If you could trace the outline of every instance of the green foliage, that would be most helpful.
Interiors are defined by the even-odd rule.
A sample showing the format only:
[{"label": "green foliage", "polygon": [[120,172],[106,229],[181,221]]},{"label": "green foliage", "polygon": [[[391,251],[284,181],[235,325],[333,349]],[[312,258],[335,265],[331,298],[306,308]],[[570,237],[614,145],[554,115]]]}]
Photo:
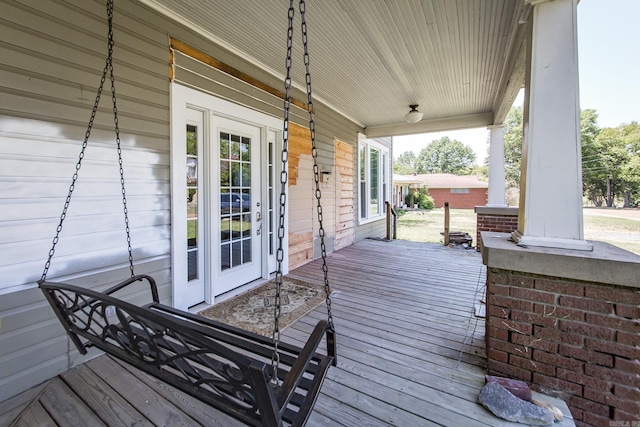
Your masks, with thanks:
[{"label": "green foliage", "polygon": [[504,146],[505,168],[505,180],[508,187],[514,187],[519,188],[520,182],[523,130],[523,111],[522,107],[516,107],[510,109],[504,121]]},{"label": "green foliage", "polygon": [[419,209],[433,209],[435,206],[434,199],[428,195],[428,191],[427,188],[422,188],[414,190],[405,196],[405,202],[408,206],[413,207],[412,200],[414,205],[417,204]]},{"label": "green foliage", "polygon": [[448,173],[460,175],[468,174],[471,167],[475,161],[476,156],[472,148],[456,140],[451,140],[449,137],[445,136],[437,140],[435,140],[421,150],[416,161],[416,167],[417,173]]},{"label": "green foliage", "polygon": [[406,151],[398,156],[395,161],[393,165],[393,171],[395,174],[406,175],[410,175],[416,172],[415,164],[416,160],[416,154],[412,151]]},{"label": "green foliage", "polygon": [[624,207],[637,206],[640,198],[640,125],[636,121],[613,128],[604,128],[598,132],[586,133],[587,139],[583,138],[582,152],[583,158],[583,183],[585,194],[597,207],[605,204],[611,208],[617,198],[622,199]]}]

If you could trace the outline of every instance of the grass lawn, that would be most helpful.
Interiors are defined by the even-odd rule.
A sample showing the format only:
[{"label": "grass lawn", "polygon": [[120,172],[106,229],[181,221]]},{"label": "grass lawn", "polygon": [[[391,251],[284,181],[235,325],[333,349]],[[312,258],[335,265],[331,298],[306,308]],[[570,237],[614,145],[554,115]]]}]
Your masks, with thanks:
[{"label": "grass lawn", "polygon": [[[634,253],[640,255],[640,209],[632,210],[598,209],[587,208],[584,211],[584,229],[585,239],[604,241]],[[443,236],[439,234],[444,230],[444,209],[435,209],[420,211],[408,211],[398,219],[397,239],[426,242],[443,243]],[[474,238],[473,245],[476,245],[476,215],[472,209],[450,209],[450,231],[460,231],[469,233]]]}]

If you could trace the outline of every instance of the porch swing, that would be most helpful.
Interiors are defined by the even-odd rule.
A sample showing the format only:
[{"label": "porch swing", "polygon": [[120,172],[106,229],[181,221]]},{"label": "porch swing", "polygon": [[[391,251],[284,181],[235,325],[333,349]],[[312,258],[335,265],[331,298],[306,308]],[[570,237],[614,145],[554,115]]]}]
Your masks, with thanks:
[{"label": "porch swing", "polygon": [[[280,342],[281,291],[286,198],[291,76],[291,61],[294,9],[294,0],[290,0],[288,14],[287,53],[286,67],[281,184],[274,319],[274,334],[272,339],[222,323],[181,311],[160,303],[155,280],[149,275],[135,274],[131,242],[119,130],[112,56],[113,50],[113,0],[107,0],[108,34],[108,55],[80,154],[48,258],[38,284],[77,349],[84,355],[90,347],[95,347],[250,425],[259,426],[304,426],[310,414],[330,365],[336,365],[336,345],[326,259],[313,110],[304,0],[299,0],[306,72],[306,81],[314,166],[315,186],[328,319],[318,322],[303,348]],[[131,277],[103,292],[98,292],[66,283],[48,281],[47,276],[85,153],[107,74],[111,83],[113,110],[123,206]],[[138,307],[113,295],[135,283],[149,289],[152,302]],[[327,355],[315,352],[326,335]]]}]

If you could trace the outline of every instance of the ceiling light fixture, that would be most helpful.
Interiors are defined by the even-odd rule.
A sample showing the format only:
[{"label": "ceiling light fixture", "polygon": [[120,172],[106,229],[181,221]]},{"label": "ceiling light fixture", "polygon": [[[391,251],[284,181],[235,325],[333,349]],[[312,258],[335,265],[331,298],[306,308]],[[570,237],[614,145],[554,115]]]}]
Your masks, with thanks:
[{"label": "ceiling light fixture", "polygon": [[417,111],[418,104],[408,105],[412,109],[404,116],[406,121],[410,123],[415,123],[423,119],[423,113]]}]

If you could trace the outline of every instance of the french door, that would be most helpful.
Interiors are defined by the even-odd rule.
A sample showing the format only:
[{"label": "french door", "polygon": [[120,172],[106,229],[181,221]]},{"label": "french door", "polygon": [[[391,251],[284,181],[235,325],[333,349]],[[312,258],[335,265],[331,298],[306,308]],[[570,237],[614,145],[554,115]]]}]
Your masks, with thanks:
[{"label": "french door", "polygon": [[213,303],[215,297],[260,278],[268,278],[275,265],[275,220],[274,209],[276,198],[274,183],[278,173],[275,152],[281,145],[278,141],[280,132],[273,128],[281,124],[278,120],[182,86],[174,85],[172,108],[172,271],[174,307],[185,309],[203,302]]}]

